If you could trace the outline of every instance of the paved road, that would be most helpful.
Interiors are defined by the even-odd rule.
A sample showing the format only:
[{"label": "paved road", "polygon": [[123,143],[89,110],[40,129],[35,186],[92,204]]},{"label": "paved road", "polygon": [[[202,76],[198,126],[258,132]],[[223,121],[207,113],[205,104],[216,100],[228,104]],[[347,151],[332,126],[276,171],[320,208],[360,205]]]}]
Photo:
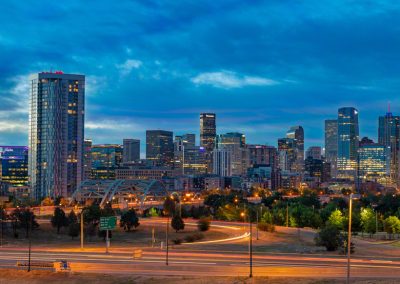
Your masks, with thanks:
[{"label": "paved road", "polygon": [[[249,259],[247,254],[233,252],[215,251],[169,251],[169,265],[165,265],[165,251],[146,250],[140,259],[133,259],[132,253],[113,253],[109,254],[80,252],[51,252],[34,250],[32,254],[32,261],[53,261],[57,259],[66,259],[70,261],[73,271],[84,272],[153,275],[180,275],[203,276],[246,276],[249,272]],[[346,270],[346,259],[342,257],[334,257],[290,254],[286,255],[260,254],[255,254],[253,260],[253,273],[257,276],[286,276],[323,278],[332,277],[344,277]],[[356,258],[352,261],[352,277],[375,277],[400,278],[400,260],[391,260]],[[15,265],[17,260],[27,260],[27,252],[20,249],[0,249],[0,267],[9,267]]]}]

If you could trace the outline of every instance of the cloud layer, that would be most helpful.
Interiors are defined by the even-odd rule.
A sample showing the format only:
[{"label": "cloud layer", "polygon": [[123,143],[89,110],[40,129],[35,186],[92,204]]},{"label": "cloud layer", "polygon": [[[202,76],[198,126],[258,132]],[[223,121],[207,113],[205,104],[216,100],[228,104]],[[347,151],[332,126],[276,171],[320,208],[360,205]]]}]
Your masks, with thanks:
[{"label": "cloud layer", "polygon": [[351,105],[359,109],[362,134],[376,138],[377,116],[385,113],[388,100],[395,115],[400,113],[399,80],[400,39],[397,28],[400,23],[400,6],[393,1],[286,1],[191,1],[119,1],[117,6],[105,1],[97,1],[91,4],[76,0],[60,3],[48,0],[42,1],[40,7],[34,0],[12,1],[3,6],[0,23],[0,144],[27,145],[28,105],[28,73],[60,69],[68,73],[81,73],[87,75],[86,102],[86,136],[96,143],[117,143],[128,137],[145,139],[145,128],[174,130],[178,134],[189,132],[199,133],[198,113],[205,111],[217,111],[219,132],[230,131],[244,131],[249,142],[276,144],[276,139],[284,135],[288,127],[299,124],[305,127],[306,145],[323,143],[323,119],[336,117],[337,107]]}]

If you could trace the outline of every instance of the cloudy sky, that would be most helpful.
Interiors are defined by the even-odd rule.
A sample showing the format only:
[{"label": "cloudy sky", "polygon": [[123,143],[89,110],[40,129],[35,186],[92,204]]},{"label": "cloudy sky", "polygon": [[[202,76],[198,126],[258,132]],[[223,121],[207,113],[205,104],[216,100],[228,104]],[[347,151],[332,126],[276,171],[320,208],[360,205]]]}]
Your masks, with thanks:
[{"label": "cloudy sky", "polygon": [[399,78],[400,64],[400,4],[395,1],[341,1],[285,1],[281,0],[255,1],[99,1],[25,1],[3,0],[1,6],[0,29],[0,144],[27,145],[28,118],[29,74],[42,71],[62,70],[67,73],[84,73],[87,79],[85,136],[97,143],[119,143],[125,137],[144,139],[146,129],[160,129],[173,130],[177,135],[189,132],[199,133],[199,112],[216,112],[218,132],[239,131],[245,133],[249,142],[276,145],[276,139],[282,136],[291,125],[301,125],[305,128],[306,146],[323,144],[323,119],[336,117],[337,108],[341,106],[355,106],[360,112],[360,135],[376,138],[378,115],[385,114],[389,100],[393,112],[400,114]]}]

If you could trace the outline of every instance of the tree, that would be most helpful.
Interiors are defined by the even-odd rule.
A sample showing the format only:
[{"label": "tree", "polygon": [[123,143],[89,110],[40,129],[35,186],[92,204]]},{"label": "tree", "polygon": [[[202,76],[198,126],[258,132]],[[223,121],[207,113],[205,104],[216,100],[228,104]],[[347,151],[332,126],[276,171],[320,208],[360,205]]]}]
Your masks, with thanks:
[{"label": "tree", "polygon": [[148,215],[151,217],[158,217],[159,215],[156,208],[152,207],[148,212]]},{"label": "tree", "polygon": [[376,217],[374,211],[370,208],[363,208],[361,212],[361,225],[363,232],[369,233],[370,235],[376,233]]},{"label": "tree", "polygon": [[261,217],[260,222],[269,223],[267,224],[272,224],[273,222],[273,216],[270,211],[271,210],[267,209],[266,210]]},{"label": "tree", "polygon": [[130,232],[131,228],[133,227],[135,228],[139,226],[140,225],[139,220],[136,214],[136,212],[133,208],[125,212],[121,215],[120,226],[124,228],[124,230]]},{"label": "tree", "polygon": [[14,210],[15,213],[19,223],[21,227],[25,228],[26,230],[26,237],[28,237],[29,231],[31,228],[32,230],[39,227],[39,225],[35,219],[36,217],[33,212],[28,208],[25,209],[20,210],[18,209]]},{"label": "tree", "polygon": [[332,212],[328,219],[328,223],[331,225],[336,226],[339,230],[343,229],[344,219],[344,218],[341,211],[337,209],[336,210]]},{"label": "tree", "polygon": [[79,228],[79,223],[75,222],[76,223],[70,223],[68,226],[68,235],[71,236],[72,239],[75,239],[73,238],[79,236],[79,232],[80,226]]},{"label": "tree", "polygon": [[392,234],[400,233],[400,220],[395,216],[390,216],[384,220],[384,231],[389,234],[390,238],[392,237]]},{"label": "tree", "polygon": [[176,205],[174,199],[169,196],[168,196],[164,202],[164,204],[163,206],[165,214],[170,216],[175,213],[176,207],[175,209]]},{"label": "tree", "polygon": [[42,206],[53,206],[54,204],[53,200],[49,197],[47,197],[43,199],[41,203]]},{"label": "tree", "polygon": [[61,227],[68,226],[68,220],[66,216],[64,211],[61,208],[57,207],[56,207],[54,211],[54,213],[51,219],[51,223],[53,227],[57,228],[57,234],[59,234]]},{"label": "tree", "polygon": [[316,245],[326,247],[327,251],[334,251],[338,249],[341,244],[341,238],[340,229],[335,225],[328,223],[325,227],[321,229],[315,238]]},{"label": "tree", "polygon": [[78,219],[77,216],[73,210],[71,210],[69,214],[67,220],[68,218],[68,224],[74,223],[78,223]]},{"label": "tree", "polygon": [[210,226],[210,219],[206,217],[202,217],[197,223],[197,224],[199,231],[208,231]]},{"label": "tree", "polygon": [[173,217],[171,221],[171,225],[173,229],[175,229],[176,232],[180,231],[178,230],[183,230],[185,226],[183,219],[178,215],[177,215],[173,216]]}]

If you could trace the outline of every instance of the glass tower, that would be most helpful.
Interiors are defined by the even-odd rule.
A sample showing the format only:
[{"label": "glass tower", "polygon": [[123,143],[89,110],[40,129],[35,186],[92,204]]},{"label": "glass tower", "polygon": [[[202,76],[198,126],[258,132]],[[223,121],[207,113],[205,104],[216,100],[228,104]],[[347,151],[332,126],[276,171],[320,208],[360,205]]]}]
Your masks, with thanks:
[{"label": "glass tower", "polygon": [[343,178],[350,179],[354,180],[356,176],[358,160],[359,133],[358,114],[358,110],[352,107],[343,107],[338,110],[338,150],[337,163],[338,177]]},{"label": "glass tower", "polygon": [[326,162],[330,163],[331,171],[331,177],[335,178],[337,175],[337,166],[338,144],[338,122],[335,118],[331,120],[325,120],[325,154]]},{"label": "glass tower", "polygon": [[174,162],[174,151],[173,136],[173,132],[169,131],[159,130],[146,130],[146,159],[152,162],[156,166],[173,166]]},{"label": "glass tower", "polygon": [[65,74],[61,72],[43,72],[30,76],[30,83],[29,149],[29,163],[28,170],[33,199],[39,200],[45,197],[50,197],[54,198],[60,196],[66,197],[71,196],[81,182],[83,173],[84,116],[85,84],[85,75]]},{"label": "glass tower", "polygon": [[304,131],[302,127],[303,126],[293,126],[287,131],[286,136],[287,138],[292,139],[295,141],[295,161],[292,167],[292,171],[294,172],[301,173],[304,171]]},{"label": "glass tower", "polygon": [[205,148],[206,153],[206,157],[208,173],[212,173],[213,169],[213,163],[212,159],[213,159],[212,153],[215,147],[216,131],[216,113],[200,113],[200,146]]},{"label": "glass tower", "polygon": [[386,147],[389,153],[388,158],[390,165],[390,177],[392,182],[395,183],[400,184],[399,168],[400,158],[399,160],[400,142],[400,116],[393,116],[391,112],[387,112],[385,116],[380,116],[379,118],[378,139],[378,143]]}]

